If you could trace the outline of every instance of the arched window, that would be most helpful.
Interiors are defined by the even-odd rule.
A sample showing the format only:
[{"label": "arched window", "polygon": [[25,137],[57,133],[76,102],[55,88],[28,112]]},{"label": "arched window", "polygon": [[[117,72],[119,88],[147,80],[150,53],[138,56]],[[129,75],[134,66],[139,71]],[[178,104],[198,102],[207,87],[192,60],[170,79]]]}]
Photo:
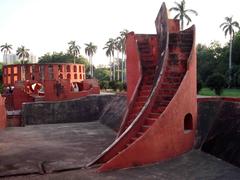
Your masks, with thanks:
[{"label": "arched window", "polygon": [[67,65],[67,72],[70,72],[70,65]]},{"label": "arched window", "polygon": [[75,64],[74,67],[74,72],[77,72],[77,68]]},{"label": "arched window", "polygon": [[184,120],[184,131],[187,132],[192,130],[193,128],[193,119],[191,114],[189,113],[185,115]]},{"label": "arched window", "polygon": [[62,66],[63,65],[58,65],[58,71],[62,72],[63,71]]},{"label": "arched window", "polygon": [[74,79],[77,79],[77,74],[74,74]]},{"label": "arched window", "polygon": [[71,79],[71,74],[67,74],[67,79]]},{"label": "arched window", "polygon": [[59,74],[59,79],[63,79],[63,74]]}]

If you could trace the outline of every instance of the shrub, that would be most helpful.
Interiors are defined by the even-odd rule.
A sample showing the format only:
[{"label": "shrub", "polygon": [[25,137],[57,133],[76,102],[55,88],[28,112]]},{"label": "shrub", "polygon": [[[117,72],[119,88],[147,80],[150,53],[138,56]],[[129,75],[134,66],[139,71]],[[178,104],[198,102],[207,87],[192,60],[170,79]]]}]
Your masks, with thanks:
[{"label": "shrub", "polygon": [[197,93],[199,93],[202,88],[203,84],[202,80],[200,79],[198,79],[197,82]]},{"label": "shrub", "polygon": [[123,82],[123,87],[124,91],[127,91],[127,83],[125,82]]},{"label": "shrub", "polygon": [[117,81],[116,84],[116,89],[120,90],[118,91],[123,91],[124,87],[123,88],[123,83],[119,81]]},{"label": "shrub", "polygon": [[3,92],[3,84],[0,83],[0,94],[4,93]]},{"label": "shrub", "polygon": [[226,84],[225,82],[225,78],[224,75],[223,75],[219,73],[213,73],[215,74],[210,75],[207,80],[206,83],[207,87],[208,87],[212,90],[214,90],[216,95],[221,95],[222,91]]},{"label": "shrub", "polygon": [[100,81],[100,87],[101,89],[105,89],[105,90],[109,88],[109,81]]},{"label": "shrub", "polygon": [[110,81],[109,83],[109,87],[115,91],[116,91],[117,87],[116,85],[116,81]]}]

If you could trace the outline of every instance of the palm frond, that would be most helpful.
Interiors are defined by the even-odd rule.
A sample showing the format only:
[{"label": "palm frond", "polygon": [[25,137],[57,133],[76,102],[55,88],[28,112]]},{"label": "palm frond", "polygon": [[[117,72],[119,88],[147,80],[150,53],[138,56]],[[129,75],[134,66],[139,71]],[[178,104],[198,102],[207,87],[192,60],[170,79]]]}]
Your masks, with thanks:
[{"label": "palm frond", "polygon": [[189,25],[189,24],[192,20],[191,19],[188,15],[185,15],[185,17],[187,20],[187,25]]},{"label": "palm frond", "polygon": [[187,9],[187,10],[184,11],[186,12],[190,12],[196,15],[197,17],[198,15],[197,11],[191,9]]},{"label": "palm frond", "polygon": [[180,15],[181,14],[177,14],[174,18],[174,19],[178,19]]}]

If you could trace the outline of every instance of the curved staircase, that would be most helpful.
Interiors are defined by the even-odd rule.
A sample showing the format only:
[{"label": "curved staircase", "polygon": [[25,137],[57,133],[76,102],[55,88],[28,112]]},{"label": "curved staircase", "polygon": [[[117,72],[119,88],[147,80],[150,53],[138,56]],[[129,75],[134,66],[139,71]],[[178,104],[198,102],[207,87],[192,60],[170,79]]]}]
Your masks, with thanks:
[{"label": "curved staircase", "polygon": [[[177,31],[179,23],[173,20],[168,20],[165,4],[163,4],[156,20],[157,31],[158,35],[135,35],[136,42],[142,67],[142,73],[141,80],[136,89],[136,92],[121,126],[117,139],[103,152],[94,160],[88,166],[96,164],[102,164],[98,171],[103,171],[129,167],[151,163],[170,158],[181,154],[191,149],[193,145],[196,121],[196,86],[196,74],[195,31],[194,26],[184,31]],[[150,40],[157,39],[157,43],[153,47]],[[156,56],[153,48],[157,46],[158,51]]]},{"label": "curved staircase", "polygon": [[149,96],[153,87],[155,70],[157,60],[155,56],[154,55],[152,45],[153,47],[153,41],[155,42],[157,37],[152,35],[143,35],[141,36],[136,37],[136,41],[138,49],[140,61],[141,61],[141,65],[142,69],[141,70],[142,74],[142,78],[140,83],[138,87],[137,88],[136,96],[135,96],[131,105],[128,109],[127,114],[126,114],[118,134],[119,137],[127,128],[133,121],[137,116],[145,104],[145,103]]}]

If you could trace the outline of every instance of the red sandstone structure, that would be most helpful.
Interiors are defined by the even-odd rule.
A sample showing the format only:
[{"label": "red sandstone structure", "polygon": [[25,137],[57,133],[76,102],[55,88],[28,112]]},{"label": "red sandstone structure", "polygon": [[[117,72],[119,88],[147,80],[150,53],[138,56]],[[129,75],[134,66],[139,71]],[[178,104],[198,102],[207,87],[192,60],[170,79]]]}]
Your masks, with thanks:
[{"label": "red sandstone structure", "polygon": [[192,149],[194,142],[197,113],[196,84],[196,61],[195,38],[195,26],[183,31],[179,30],[179,20],[168,19],[167,10],[164,3],[160,10],[155,22],[157,33],[153,35],[147,34],[135,34],[132,32],[128,34],[126,42],[127,64],[127,74],[128,90],[127,94],[128,100],[128,108],[123,120],[116,140],[92,162],[88,165],[101,164],[99,172],[110,170],[137,166],[169,159],[182,154]]},{"label": "red sandstone structure", "polygon": [[5,102],[5,98],[3,98],[0,94],[0,129],[3,128],[7,127],[6,126],[6,113]]},{"label": "red sandstone structure", "polygon": [[92,79],[86,79],[85,70],[85,66],[81,64],[63,64],[25,64],[9,65],[3,66],[3,82],[5,91],[4,95],[6,96],[7,106],[7,110],[17,110],[21,109],[23,102],[46,101],[52,101],[65,100],[77,98],[91,94],[99,94],[100,89],[96,80]]}]

